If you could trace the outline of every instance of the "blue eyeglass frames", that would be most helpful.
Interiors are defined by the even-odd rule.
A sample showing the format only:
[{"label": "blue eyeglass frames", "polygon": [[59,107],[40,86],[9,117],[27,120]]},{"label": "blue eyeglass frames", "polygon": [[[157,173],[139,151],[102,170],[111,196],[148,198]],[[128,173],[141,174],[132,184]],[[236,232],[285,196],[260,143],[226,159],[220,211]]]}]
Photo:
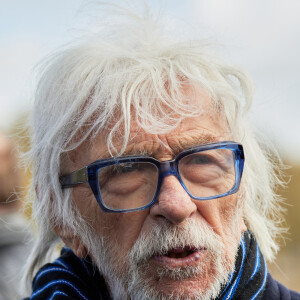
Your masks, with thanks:
[{"label": "blue eyeglass frames", "polygon": [[70,188],[85,183],[89,184],[101,209],[106,212],[132,212],[147,209],[155,203],[161,187],[164,177],[171,175],[175,176],[189,196],[196,200],[209,200],[226,196],[236,193],[239,189],[244,163],[244,154],[242,145],[235,142],[226,141],[214,143],[205,144],[182,151],[172,160],[166,161],[159,161],[151,157],[143,156],[130,156],[105,159],[98,160],[85,167],[66,175],[60,177],[61,188]]}]

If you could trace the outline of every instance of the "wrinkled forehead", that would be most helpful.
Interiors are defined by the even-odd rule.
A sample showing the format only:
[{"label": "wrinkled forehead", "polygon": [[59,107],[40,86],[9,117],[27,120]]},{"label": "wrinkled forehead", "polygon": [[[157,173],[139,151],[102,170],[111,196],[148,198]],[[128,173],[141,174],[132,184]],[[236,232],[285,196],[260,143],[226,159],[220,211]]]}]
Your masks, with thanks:
[{"label": "wrinkled forehead", "polygon": [[[129,138],[122,156],[129,155],[145,155],[154,157],[158,159],[169,159],[177,154],[182,150],[203,144],[226,140],[231,140],[231,134],[226,120],[220,108],[216,108],[213,100],[205,93],[192,89],[186,90],[187,99],[194,102],[195,106],[199,104],[199,115],[195,117],[184,117],[175,128],[167,132],[159,133],[161,132],[154,133],[142,127],[136,119],[134,113],[131,115]],[[67,165],[67,171],[69,172],[87,165],[96,160],[111,157],[112,155],[107,146],[107,138],[110,132],[110,126],[100,132],[92,138],[84,142],[76,149],[70,153],[66,159]],[[112,141],[117,153],[123,146],[124,129],[121,124],[119,129],[115,134]],[[110,123],[111,128],[118,120],[118,114],[116,114],[115,120]],[[169,108],[170,113],[173,111]]]}]

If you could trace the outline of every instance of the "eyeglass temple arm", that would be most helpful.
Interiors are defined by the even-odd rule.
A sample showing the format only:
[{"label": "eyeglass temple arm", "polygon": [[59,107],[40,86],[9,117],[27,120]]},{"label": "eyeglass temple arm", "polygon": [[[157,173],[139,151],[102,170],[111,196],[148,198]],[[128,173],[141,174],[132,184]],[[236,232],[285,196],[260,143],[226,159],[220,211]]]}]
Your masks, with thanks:
[{"label": "eyeglass temple arm", "polygon": [[61,182],[61,187],[64,188],[72,187],[80,184],[88,182],[87,167],[84,167],[84,168],[77,170],[67,175],[64,175],[59,178],[60,184]]}]

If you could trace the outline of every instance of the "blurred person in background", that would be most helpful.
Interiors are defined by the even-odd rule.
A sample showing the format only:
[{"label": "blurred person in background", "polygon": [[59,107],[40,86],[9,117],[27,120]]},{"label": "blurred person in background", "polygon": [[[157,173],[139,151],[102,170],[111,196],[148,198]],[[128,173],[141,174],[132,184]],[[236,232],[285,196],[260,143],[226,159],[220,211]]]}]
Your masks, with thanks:
[{"label": "blurred person in background", "polygon": [[0,299],[3,300],[17,299],[17,290],[16,285],[18,285],[20,280],[20,274],[24,265],[30,249],[27,243],[30,237],[30,235],[27,229],[27,223],[22,215],[20,211],[22,205],[19,199],[19,194],[21,182],[21,173],[18,164],[17,156],[13,143],[4,133],[0,132]]},{"label": "blurred person in background", "polygon": [[[252,102],[252,84],[246,72],[218,58],[202,42],[178,41],[165,33],[160,23],[151,19],[147,13],[142,17],[121,9],[120,16],[128,15],[130,21],[106,27],[104,33],[71,45],[48,58],[40,67],[40,78],[36,91],[32,127],[32,148],[28,155],[33,168],[34,215],[37,221],[38,237],[27,264],[24,295],[31,295],[29,299],[162,299],[300,299],[300,295],[288,289],[273,279],[267,268],[266,260],[272,261],[278,249],[276,238],[280,235],[281,199],[275,192],[276,186],[281,184],[276,167],[269,155],[267,147],[257,141],[244,118]],[[50,256],[62,240],[65,245],[59,257],[51,263]]]}]

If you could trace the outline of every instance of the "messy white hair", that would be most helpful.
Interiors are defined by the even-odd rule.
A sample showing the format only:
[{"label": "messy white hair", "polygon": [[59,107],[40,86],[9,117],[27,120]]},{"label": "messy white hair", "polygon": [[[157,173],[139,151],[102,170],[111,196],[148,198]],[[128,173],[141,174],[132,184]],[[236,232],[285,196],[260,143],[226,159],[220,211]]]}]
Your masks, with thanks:
[{"label": "messy white hair", "polygon": [[[268,260],[272,260],[278,248],[276,238],[280,231],[280,199],[273,190],[281,182],[267,147],[258,142],[246,124],[245,114],[251,106],[253,90],[252,83],[246,72],[213,56],[208,46],[200,41],[177,41],[166,34],[159,23],[146,15],[142,17],[129,13],[131,21],[118,27],[113,27],[112,32],[106,32],[67,46],[47,58],[40,66],[32,122],[32,149],[27,155],[33,166],[32,193],[34,198],[33,211],[38,230],[37,240],[27,264],[26,281],[29,288],[33,276],[39,267],[46,262],[60,240],[52,231],[52,226],[56,225],[72,230],[75,235],[89,229],[72,203],[71,189],[62,190],[59,181],[62,157],[75,149],[87,140],[92,141],[94,137],[109,128],[110,131],[106,139],[111,155],[120,155],[125,150],[129,138],[132,119],[144,130],[153,134],[170,132],[186,117],[197,116],[201,117],[202,110],[184,97],[183,86],[193,86],[206,92],[212,100],[215,108],[226,117],[234,140],[243,144],[246,158],[241,194],[244,207],[244,219],[248,229],[252,231],[257,239],[263,253]],[[122,149],[116,149],[114,145],[115,136],[122,137]]]}]

